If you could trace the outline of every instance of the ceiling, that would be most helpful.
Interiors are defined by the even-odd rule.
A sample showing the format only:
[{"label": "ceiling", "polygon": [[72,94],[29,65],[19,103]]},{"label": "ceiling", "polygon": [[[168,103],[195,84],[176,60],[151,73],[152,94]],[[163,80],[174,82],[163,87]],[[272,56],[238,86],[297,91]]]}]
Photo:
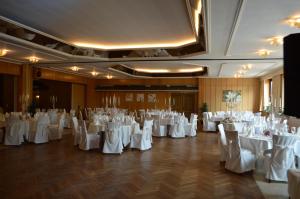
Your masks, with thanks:
[{"label": "ceiling", "polygon": [[[252,69],[245,73],[243,77],[259,77],[281,68],[283,63],[283,55],[282,46],[272,46],[266,41],[270,36],[283,36],[300,31],[300,29],[290,27],[283,21],[289,17],[300,13],[300,1],[290,0],[221,0],[202,0],[202,12],[205,16],[204,21],[207,46],[206,51],[178,57],[174,56],[159,57],[149,56],[144,52],[144,57],[130,57],[108,58],[92,56],[81,56],[73,55],[11,37],[0,32],[0,48],[6,48],[12,51],[5,56],[0,58],[5,61],[20,63],[28,62],[26,58],[34,55],[42,59],[36,66],[49,68],[61,71],[72,72],[69,67],[75,65],[83,69],[75,73],[91,77],[90,73],[93,69],[102,73],[96,78],[104,78],[109,73],[115,78],[133,78],[124,74],[113,71],[108,67],[119,64],[124,64],[128,67],[133,68],[162,69],[174,70],[204,66],[208,67],[208,77],[232,77],[245,64],[252,64]],[[196,3],[192,0],[125,0],[121,1],[113,0],[91,0],[81,1],[55,0],[51,1],[43,0],[38,1],[28,0],[25,5],[22,0],[2,0],[0,10],[1,18],[31,29],[58,40],[73,45],[77,42],[96,44],[121,48],[125,46],[144,44],[165,44],[177,44],[181,41],[191,41],[196,38],[194,20],[191,10]],[[260,49],[269,49],[272,53],[267,57],[261,57],[255,52]]]}]

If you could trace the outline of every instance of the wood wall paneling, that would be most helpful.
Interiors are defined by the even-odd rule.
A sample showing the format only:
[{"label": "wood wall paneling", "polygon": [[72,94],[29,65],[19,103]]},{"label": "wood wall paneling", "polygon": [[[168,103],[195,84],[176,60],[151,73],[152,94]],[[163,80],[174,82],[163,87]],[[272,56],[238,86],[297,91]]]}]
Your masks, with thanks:
[{"label": "wood wall paneling", "polygon": [[226,111],[226,103],[222,101],[223,90],[242,90],[242,102],[237,106],[235,110],[246,111],[244,110],[255,111],[259,111],[259,87],[260,81],[256,78],[238,78],[240,79],[232,78],[203,78],[199,80],[199,84],[198,89],[199,87],[198,98],[198,103],[199,109],[205,101],[208,105],[209,111]]},{"label": "wood wall paneling", "polygon": [[82,84],[72,84],[72,91],[71,104],[71,108],[77,110],[79,106],[80,107],[82,108],[86,106],[86,97],[85,99],[86,94],[86,90],[85,88],[86,86]]}]

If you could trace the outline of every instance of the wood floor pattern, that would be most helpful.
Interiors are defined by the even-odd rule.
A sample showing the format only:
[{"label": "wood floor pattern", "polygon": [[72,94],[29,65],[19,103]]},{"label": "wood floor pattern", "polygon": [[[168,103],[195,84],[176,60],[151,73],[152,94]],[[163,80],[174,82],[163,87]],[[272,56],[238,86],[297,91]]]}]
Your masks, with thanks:
[{"label": "wood floor pattern", "polygon": [[60,198],[97,199],[116,198],[120,199],[137,198],[187,199],[191,198],[210,199],[259,199],[263,197],[251,174],[238,175],[225,170],[223,165],[219,164],[218,155],[217,135],[213,133],[199,133],[197,137],[184,139],[154,138],[153,149],[144,152],[127,150],[121,155],[104,155],[96,151],[82,151],[72,146],[72,135],[64,135],[63,140],[40,145],[26,144],[19,147],[9,147],[0,151],[0,198],[4,199],[25,198],[35,198],[39,199],[50,198]]}]

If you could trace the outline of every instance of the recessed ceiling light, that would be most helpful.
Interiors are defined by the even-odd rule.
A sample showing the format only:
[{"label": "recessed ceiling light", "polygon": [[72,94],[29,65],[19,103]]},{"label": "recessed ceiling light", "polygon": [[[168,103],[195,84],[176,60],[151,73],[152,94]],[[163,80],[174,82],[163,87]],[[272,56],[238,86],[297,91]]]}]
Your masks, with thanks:
[{"label": "recessed ceiling light", "polygon": [[264,57],[268,56],[272,53],[271,52],[270,50],[262,49],[260,50],[259,50],[256,52],[259,56]]},{"label": "recessed ceiling light", "polygon": [[137,49],[156,48],[167,48],[165,47],[172,48],[179,47],[184,45],[196,42],[196,38],[190,38],[188,39],[170,43],[157,43],[139,44],[133,44],[125,45],[127,44],[111,45],[99,44],[80,42],[72,42],[77,46],[86,48],[90,48],[106,50],[127,49]]},{"label": "recessed ceiling light", "polygon": [[82,68],[80,68],[76,66],[72,66],[71,69],[71,70],[76,72],[77,71],[81,69]]},{"label": "recessed ceiling light", "polygon": [[300,16],[294,16],[289,18],[286,20],[286,22],[287,24],[292,27],[300,28]]},{"label": "recessed ceiling light", "polygon": [[244,64],[246,65],[242,65],[243,70],[250,70],[252,68],[252,64]]},{"label": "recessed ceiling light", "polygon": [[96,76],[100,73],[98,72],[97,72],[94,68],[93,71],[90,73],[94,76]]},{"label": "recessed ceiling light", "polygon": [[193,68],[183,69],[179,69],[178,72],[183,72],[181,73],[190,72],[196,72],[203,71],[203,67],[199,67],[197,68]]},{"label": "recessed ceiling light", "polygon": [[284,44],[283,43],[283,37],[281,36],[275,36],[273,37],[272,37],[266,40],[272,45],[277,46]]},{"label": "recessed ceiling light", "polygon": [[32,56],[28,58],[31,63],[37,63],[40,59],[38,57]]},{"label": "recessed ceiling light", "polygon": [[135,70],[139,72],[154,73],[164,73],[171,72],[169,70],[165,69],[150,69],[136,68]]},{"label": "recessed ceiling light", "polygon": [[3,56],[5,56],[9,50],[5,49],[0,49],[0,57]]},{"label": "recessed ceiling light", "polygon": [[105,77],[108,79],[112,79],[112,75],[109,74]]}]

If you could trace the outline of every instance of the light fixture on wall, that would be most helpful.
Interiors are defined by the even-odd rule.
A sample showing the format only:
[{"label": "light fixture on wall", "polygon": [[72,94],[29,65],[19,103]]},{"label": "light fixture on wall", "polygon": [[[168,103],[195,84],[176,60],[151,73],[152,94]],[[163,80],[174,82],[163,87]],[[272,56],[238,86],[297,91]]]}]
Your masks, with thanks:
[{"label": "light fixture on wall", "polygon": [[0,49],[0,57],[3,56],[5,56],[9,50],[5,49]]},{"label": "light fixture on wall", "polygon": [[278,46],[283,44],[283,37],[281,36],[275,36],[273,37],[267,39],[267,40],[270,44],[274,46]]},{"label": "light fixture on wall", "polygon": [[270,55],[271,53],[271,51],[266,49],[263,49],[259,50],[256,52],[259,56],[264,57],[266,57]]},{"label": "light fixture on wall", "polygon": [[105,77],[108,79],[112,79],[112,75],[109,74]]},{"label": "light fixture on wall", "polygon": [[31,63],[37,63],[39,60],[39,58],[34,56],[32,56],[28,58]]},{"label": "light fixture on wall", "polygon": [[300,16],[291,16],[293,17],[289,17],[286,21],[287,24],[292,27],[300,28]]},{"label": "light fixture on wall", "polygon": [[80,68],[76,66],[72,66],[71,69],[71,70],[76,72],[80,70],[82,68]]},{"label": "light fixture on wall", "polygon": [[95,67],[91,73],[93,76],[96,76],[100,73],[95,70],[95,69]]}]

